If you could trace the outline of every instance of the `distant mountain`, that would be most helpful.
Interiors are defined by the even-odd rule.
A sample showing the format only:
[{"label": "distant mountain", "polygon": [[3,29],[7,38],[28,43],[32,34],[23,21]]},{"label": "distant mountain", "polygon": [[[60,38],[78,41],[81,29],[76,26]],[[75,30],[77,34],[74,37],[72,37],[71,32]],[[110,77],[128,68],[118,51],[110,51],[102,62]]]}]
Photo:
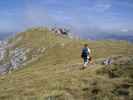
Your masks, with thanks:
[{"label": "distant mountain", "polygon": [[103,40],[107,39],[106,40],[108,39],[111,40],[109,39],[114,40],[123,40],[131,42],[133,42],[133,35],[124,35],[110,34],[98,34],[96,35],[89,35],[86,37],[84,38],[88,38],[92,40]]},{"label": "distant mountain", "polygon": [[110,36],[106,36],[103,38],[108,39],[121,40],[125,40],[131,42],[133,42],[133,36],[131,35],[108,35]]},{"label": "distant mountain", "polygon": [[4,40],[8,38],[14,34],[12,33],[0,33],[0,40]]}]

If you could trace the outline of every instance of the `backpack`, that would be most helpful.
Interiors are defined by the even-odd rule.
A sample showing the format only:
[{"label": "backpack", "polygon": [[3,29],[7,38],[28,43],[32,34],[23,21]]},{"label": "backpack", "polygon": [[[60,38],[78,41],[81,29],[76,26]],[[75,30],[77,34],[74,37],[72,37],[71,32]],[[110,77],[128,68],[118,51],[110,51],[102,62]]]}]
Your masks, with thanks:
[{"label": "backpack", "polygon": [[88,49],[89,48],[83,48],[81,56],[83,58],[87,58],[89,54]]}]

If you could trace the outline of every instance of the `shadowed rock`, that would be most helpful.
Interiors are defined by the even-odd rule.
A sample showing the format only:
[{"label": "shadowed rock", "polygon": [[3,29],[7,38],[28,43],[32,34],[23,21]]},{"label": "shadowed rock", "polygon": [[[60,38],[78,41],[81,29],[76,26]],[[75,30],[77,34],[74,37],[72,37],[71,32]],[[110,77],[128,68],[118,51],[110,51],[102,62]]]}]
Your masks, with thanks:
[{"label": "shadowed rock", "polygon": [[3,75],[8,73],[11,69],[11,65],[9,64],[3,64],[5,65],[0,65],[0,75]]}]

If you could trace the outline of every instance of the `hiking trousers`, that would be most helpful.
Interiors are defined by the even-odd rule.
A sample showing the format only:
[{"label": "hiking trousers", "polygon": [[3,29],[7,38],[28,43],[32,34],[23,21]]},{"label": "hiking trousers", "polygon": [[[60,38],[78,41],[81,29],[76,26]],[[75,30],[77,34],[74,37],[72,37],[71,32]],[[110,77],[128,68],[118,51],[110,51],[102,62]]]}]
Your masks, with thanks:
[{"label": "hiking trousers", "polygon": [[85,57],[84,59],[83,57],[84,63],[84,67],[86,67],[89,62],[89,57]]}]

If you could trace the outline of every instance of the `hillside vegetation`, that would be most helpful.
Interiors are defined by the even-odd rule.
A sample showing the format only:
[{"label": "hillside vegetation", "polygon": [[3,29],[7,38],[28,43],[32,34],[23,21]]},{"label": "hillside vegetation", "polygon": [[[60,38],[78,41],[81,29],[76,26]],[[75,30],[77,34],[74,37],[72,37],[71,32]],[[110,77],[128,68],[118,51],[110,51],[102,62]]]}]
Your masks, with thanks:
[{"label": "hillside vegetation", "polygon": [[[30,60],[33,54],[35,58],[39,56],[39,58],[33,62],[29,63],[22,68],[14,71],[6,75],[0,76],[0,100],[132,100],[133,98],[133,72],[132,74],[133,68],[133,45],[125,41],[114,41],[108,40],[104,41],[89,41],[69,38],[68,36],[59,36],[45,28],[34,28],[18,34],[14,38],[10,39],[10,44],[12,45],[10,49],[19,48],[25,48],[30,50],[27,54]],[[85,70],[81,70],[82,64],[82,60],[80,56],[82,47],[83,47],[84,43],[88,43],[88,44],[92,51],[93,59],[93,64],[87,65],[89,66]],[[115,62],[110,65],[103,65],[100,61],[107,58],[112,57]],[[41,53],[37,51],[41,48],[46,48],[45,52]]]}]

